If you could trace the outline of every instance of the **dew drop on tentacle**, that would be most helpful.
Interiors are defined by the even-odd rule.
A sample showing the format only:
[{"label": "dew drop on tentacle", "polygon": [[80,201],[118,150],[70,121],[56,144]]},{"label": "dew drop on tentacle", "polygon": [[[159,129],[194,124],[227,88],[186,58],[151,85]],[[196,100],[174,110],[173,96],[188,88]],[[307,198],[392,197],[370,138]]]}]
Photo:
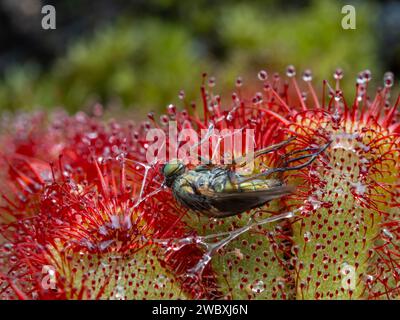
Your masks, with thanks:
[{"label": "dew drop on tentacle", "polygon": [[261,92],[257,92],[253,99],[252,100],[253,104],[258,104],[262,103],[263,99],[263,96]]},{"label": "dew drop on tentacle", "polygon": [[390,242],[394,237],[393,233],[390,232],[387,228],[383,228],[382,230],[382,234],[385,239]]},{"label": "dew drop on tentacle", "polygon": [[263,90],[266,92],[270,92],[271,88],[271,85],[269,83],[265,83],[263,87]]},{"label": "dew drop on tentacle", "polygon": [[304,233],[303,237],[306,242],[307,242],[311,241],[312,235],[313,234],[309,231],[308,231]]},{"label": "dew drop on tentacle", "polygon": [[144,121],[142,124],[143,129],[146,131],[150,130],[151,128],[151,123],[148,121]]},{"label": "dew drop on tentacle", "polygon": [[169,104],[167,108],[168,113],[171,115],[175,115],[176,113],[176,106],[173,104]]},{"label": "dew drop on tentacle", "polygon": [[239,99],[237,93],[235,92],[233,92],[231,96],[232,97],[232,101],[236,103],[236,101],[237,103]]},{"label": "dew drop on tentacle", "polygon": [[312,73],[310,69],[306,69],[308,70],[305,70],[302,77],[303,81],[308,82],[312,81]]},{"label": "dew drop on tentacle", "polygon": [[168,124],[169,120],[168,116],[166,115],[161,115],[160,117],[160,121],[162,125],[166,126]]},{"label": "dew drop on tentacle", "polygon": [[343,77],[343,70],[341,68],[337,68],[339,69],[335,69],[337,70],[335,71],[333,76],[335,80],[341,80]]},{"label": "dew drop on tentacle", "polygon": [[293,65],[289,65],[286,70],[286,74],[289,78],[293,78],[296,74],[296,71],[294,66]]},{"label": "dew drop on tentacle", "polygon": [[188,119],[189,118],[189,114],[187,110],[185,110],[187,109],[183,110],[182,109],[181,114],[184,119]]},{"label": "dew drop on tentacle", "polygon": [[364,277],[364,281],[368,287],[371,287],[372,283],[373,283],[375,278],[373,278],[375,277],[369,274],[366,274]]},{"label": "dew drop on tentacle", "polygon": [[359,85],[362,85],[366,83],[364,82],[366,82],[364,77],[363,74],[364,73],[359,73],[356,79],[356,83]]},{"label": "dew drop on tentacle", "polygon": [[230,112],[226,115],[226,120],[229,122],[231,122],[234,118],[233,114]]},{"label": "dew drop on tentacle", "polygon": [[394,76],[392,72],[386,72],[384,75],[384,84],[385,88],[391,88],[393,86],[394,82]]},{"label": "dew drop on tentacle", "polygon": [[340,90],[336,90],[334,95],[334,99],[337,103],[338,102],[342,99],[342,91]]},{"label": "dew drop on tentacle", "polygon": [[256,294],[262,293],[265,289],[265,285],[263,281],[261,280],[255,280],[250,286],[251,291]]},{"label": "dew drop on tentacle", "polygon": [[115,288],[115,290],[114,299],[119,300],[125,300],[125,290],[124,286],[120,285],[117,285]]},{"label": "dew drop on tentacle", "polygon": [[157,285],[160,288],[165,288],[168,282],[168,280],[166,276],[162,274],[160,274],[156,277],[155,284],[153,285]]},{"label": "dew drop on tentacle", "polygon": [[236,87],[238,87],[238,88],[242,86],[243,85],[243,81],[242,77],[238,77],[236,80]]},{"label": "dew drop on tentacle", "polygon": [[155,119],[155,114],[152,110],[151,112],[149,112],[147,116],[150,120],[154,121]]},{"label": "dew drop on tentacle", "polygon": [[211,88],[215,87],[216,81],[215,77],[210,77],[208,81],[208,86]]},{"label": "dew drop on tentacle", "polygon": [[268,77],[268,73],[264,70],[262,70],[258,72],[258,76],[257,74],[259,80],[262,81],[268,80],[267,79]]},{"label": "dew drop on tentacle", "polygon": [[363,98],[366,93],[366,91],[365,86],[361,85],[359,85],[357,89],[357,93],[356,91],[357,97],[357,101],[361,102]]},{"label": "dew drop on tentacle", "polygon": [[372,78],[372,76],[371,71],[367,69],[368,70],[364,70],[363,73],[363,77],[365,81],[365,82],[369,82]]}]

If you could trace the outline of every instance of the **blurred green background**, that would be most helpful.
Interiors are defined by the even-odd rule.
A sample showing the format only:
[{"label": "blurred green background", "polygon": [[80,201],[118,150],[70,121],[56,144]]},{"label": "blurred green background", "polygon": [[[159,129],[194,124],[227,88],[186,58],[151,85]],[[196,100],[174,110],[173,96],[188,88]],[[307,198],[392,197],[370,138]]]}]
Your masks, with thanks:
[{"label": "blurred green background", "polygon": [[[169,103],[178,101],[178,92],[183,88],[189,101],[198,96],[202,71],[216,77],[219,92],[230,92],[238,75],[248,82],[256,81],[257,70],[266,69],[270,74],[277,71],[283,74],[288,63],[295,65],[299,74],[306,68],[312,68],[317,85],[325,78],[331,80],[335,68],[340,67],[345,71],[344,86],[352,89],[359,70],[370,69],[379,84],[386,68],[398,72],[400,63],[400,6],[394,1],[336,1],[330,0],[296,1],[261,0],[257,1],[204,0],[194,1],[163,0],[137,1],[82,1],[0,0],[0,110],[29,110],[39,108],[65,107],[68,111],[89,110],[97,101],[109,108],[133,108],[140,113],[151,110],[162,110]],[[57,30],[41,30],[41,6],[45,4],[53,4],[57,11]],[[356,30],[344,30],[341,26],[342,16],[341,9],[346,3],[356,7]]]}]

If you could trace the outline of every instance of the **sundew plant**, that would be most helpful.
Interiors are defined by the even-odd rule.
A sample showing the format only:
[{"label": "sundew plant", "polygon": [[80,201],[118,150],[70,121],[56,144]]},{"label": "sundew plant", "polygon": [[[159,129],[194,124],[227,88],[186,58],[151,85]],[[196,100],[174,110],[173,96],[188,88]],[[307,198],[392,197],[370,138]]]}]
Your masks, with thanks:
[{"label": "sundew plant", "polygon": [[[263,70],[258,73],[258,86],[247,86],[240,77],[231,96],[218,96],[215,78],[204,75],[197,104],[186,99],[184,92],[179,93],[179,103],[168,106],[165,114],[149,113],[147,121],[106,119],[99,104],[90,115],[80,112],[70,116],[63,112],[22,114],[11,118],[3,118],[1,138],[0,263],[0,299],[399,299],[400,268],[399,165],[400,130],[399,96],[393,95],[394,75],[386,72],[381,87],[370,88],[371,71],[361,71],[355,82],[354,92],[342,92],[343,71],[339,69],[320,85],[314,85],[312,71],[306,70],[299,78],[294,67],[289,65],[285,75],[270,74]],[[255,175],[269,181],[277,179],[292,190],[250,210],[224,218],[208,215],[178,201],[165,181],[164,163],[147,160],[146,155],[149,148],[148,132],[154,128],[163,131],[168,140],[171,122],[176,124],[178,132],[190,128],[199,135],[203,129],[209,133],[193,149],[209,139],[222,140],[221,132],[225,129],[235,130],[252,129],[255,152],[276,144],[283,146],[256,158],[249,176]],[[283,165],[300,169],[275,171]],[[219,192],[230,193],[225,184]],[[194,169],[194,165],[187,163],[186,170]]]}]

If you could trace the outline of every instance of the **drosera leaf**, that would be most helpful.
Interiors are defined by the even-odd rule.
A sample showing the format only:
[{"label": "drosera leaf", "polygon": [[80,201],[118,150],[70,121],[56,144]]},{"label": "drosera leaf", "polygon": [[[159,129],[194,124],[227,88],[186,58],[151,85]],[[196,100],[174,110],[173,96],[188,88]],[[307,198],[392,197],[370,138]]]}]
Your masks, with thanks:
[{"label": "drosera leaf", "polygon": [[161,299],[188,299],[187,295],[183,292],[179,283],[173,274],[162,267],[158,258],[157,248],[154,246],[149,246],[134,252],[97,254],[96,255],[80,252],[68,252],[68,250],[60,250],[53,248],[50,260],[57,274],[57,284],[62,286],[68,299],[100,299],[123,300],[140,300],[144,299],[148,300]]},{"label": "drosera leaf", "polygon": [[[391,241],[382,240],[384,220],[389,221],[395,185],[398,175],[398,139],[378,127],[366,128],[362,123],[354,128],[333,127],[324,119],[319,122],[317,130],[326,134],[333,142],[326,152],[326,162],[317,161],[315,165],[308,168],[304,176],[302,195],[292,196],[292,205],[303,204],[302,218],[293,225],[293,242],[297,249],[296,253],[297,263],[293,266],[298,274],[296,283],[298,299],[365,299],[381,294],[387,283],[382,285],[376,278],[385,279],[380,268],[387,262],[388,248],[385,243],[391,245]],[[313,137],[315,124],[306,123],[307,119],[303,119],[302,132]],[[298,175],[289,177],[289,181],[298,179]],[[381,288],[377,290],[374,284]]]}]

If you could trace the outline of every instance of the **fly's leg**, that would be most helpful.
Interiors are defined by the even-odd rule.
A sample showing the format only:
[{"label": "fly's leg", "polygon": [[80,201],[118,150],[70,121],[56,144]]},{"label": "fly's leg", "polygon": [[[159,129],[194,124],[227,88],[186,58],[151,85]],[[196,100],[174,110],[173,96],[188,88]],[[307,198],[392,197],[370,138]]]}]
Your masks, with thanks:
[{"label": "fly's leg", "polygon": [[[317,150],[320,148],[316,147],[310,147],[306,148],[299,150],[292,151],[286,154],[280,156],[280,160],[278,162],[278,167],[287,167],[288,163],[292,162],[294,161],[288,161],[287,159],[291,156],[295,154],[302,153],[304,152]],[[302,158],[303,157],[299,157],[294,159],[295,161],[303,159],[308,157],[311,155],[306,155]],[[268,168],[267,166],[266,168]]]},{"label": "fly's leg", "polygon": [[[253,157],[254,159],[262,155],[264,155],[274,151],[278,150],[287,145],[292,141],[296,139],[296,137],[291,137],[291,138],[271,146],[262,149],[255,152]],[[247,156],[242,156],[237,159],[233,159],[233,164],[231,165],[242,167],[246,165],[247,159],[248,161]]]},{"label": "fly's leg", "polygon": [[[285,161],[285,166],[276,168],[272,168],[267,170],[266,171],[252,176],[244,179],[240,181],[241,183],[255,179],[263,177],[266,177],[274,173],[284,172],[287,171],[299,170],[308,166],[323,152],[328,148],[331,143],[332,142],[329,142],[322,147],[316,152],[314,153],[301,156],[291,159]],[[309,160],[302,164],[296,166],[288,167],[287,165],[293,162],[295,162],[304,159],[306,159],[309,158]],[[306,149],[293,153],[299,153],[305,150],[307,150]]]},{"label": "fly's leg", "polygon": [[[292,161],[287,162],[289,161],[287,159],[291,156],[295,154],[298,154],[303,152],[319,150],[321,148],[317,147],[309,147],[304,149],[292,151],[288,153],[281,156],[280,157],[279,167],[285,167],[290,162],[294,162]],[[294,159],[300,160],[302,159],[296,158]]]},{"label": "fly's leg", "polygon": [[[293,158],[295,159],[290,159],[290,156],[301,153],[309,151],[314,151],[319,149],[319,147],[310,147],[299,150],[295,150],[281,156],[280,155],[280,160],[278,163],[278,167],[288,167],[288,164],[292,162],[298,161],[309,157],[311,155],[304,155],[299,157]],[[281,171],[279,177],[281,178],[282,173]]]},{"label": "fly's leg", "polygon": [[214,238],[218,238],[222,236],[227,236],[219,241],[211,243],[205,242],[201,242],[207,250],[203,255],[203,256],[194,267],[188,270],[188,275],[196,279],[200,279],[205,268],[211,260],[213,255],[219,250],[224,247],[229,243],[243,234],[255,227],[274,222],[295,217],[295,211],[287,212],[280,214],[271,216],[257,221],[252,216],[247,224],[239,228],[232,231],[219,234],[202,237],[199,237],[203,240],[208,240]]},{"label": "fly's leg", "polygon": [[[261,174],[262,175],[266,174],[269,175],[276,172],[282,172],[294,170],[299,170],[308,166],[323,152],[328,148],[331,143],[332,142],[330,142],[326,144],[316,152],[311,154],[301,156],[291,159],[285,161],[285,166],[271,169],[266,172]],[[308,159],[306,158],[310,158],[309,160],[302,164],[296,166],[290,167],[286,166],[290,163],[298,161],[304,159]],[[299,153],[305,150],[300,150],[295,153]]]},{"label": "fly's leg", "polygon": [[[311,159],[304,164],[300,165],[301,166],[305,165],[305,166],[313,162],[317,156],[328,148],[331,143],[332,142],[330,142],[326,144],[321,148],[320,149],[313,147],[306,148],[304,149],[291,152],[288,154],[283,156],[282,158],[285,159],[283,166],[283,167],[287,167],[290,163],[294,162],[311,157]],[[312,150],[319,150],[313,154],[305,155],[290,159],[289,157],[294,154],[295,154],[307,151],[311,151]],[[296,167],[289,167],[290,170],[298,170],[299,168],[298,167],[300,166],[297,166],[297,169],[293,169],[296,168]]]}]

